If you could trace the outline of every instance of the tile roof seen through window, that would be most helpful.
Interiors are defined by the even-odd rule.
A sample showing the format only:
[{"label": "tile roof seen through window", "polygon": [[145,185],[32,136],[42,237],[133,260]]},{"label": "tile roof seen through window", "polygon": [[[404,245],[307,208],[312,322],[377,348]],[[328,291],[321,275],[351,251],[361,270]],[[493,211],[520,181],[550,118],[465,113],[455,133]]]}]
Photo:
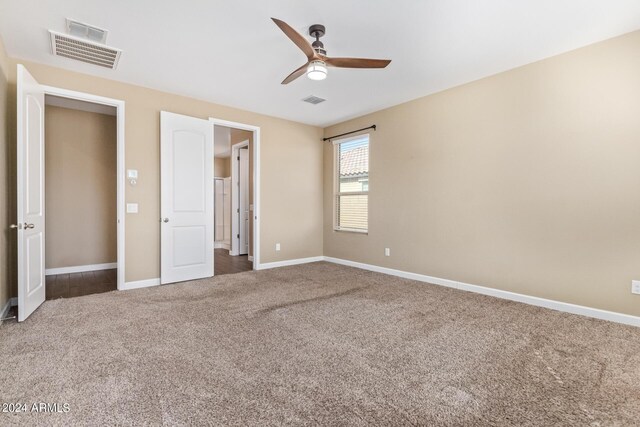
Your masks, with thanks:
[{"label": "tile roof seen through window", "polygon": [[368,175],[369,153],[368,139],[362,140],[344,143],[339,146],[340,154],[340,163],[339,168],[341,177],[360,175]]}]

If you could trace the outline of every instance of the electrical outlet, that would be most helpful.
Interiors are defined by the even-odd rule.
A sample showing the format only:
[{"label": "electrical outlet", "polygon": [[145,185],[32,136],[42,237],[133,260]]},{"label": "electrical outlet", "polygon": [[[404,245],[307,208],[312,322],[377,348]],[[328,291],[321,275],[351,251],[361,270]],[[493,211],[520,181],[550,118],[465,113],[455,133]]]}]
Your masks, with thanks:
[{"label": "electrical outlet", "polygon": [[390,248],[385,248],[385,251],[384,252],[386,257],[390,256]]},{"label": "electrical outlet", "polygon": [[631,292],[634,294],[640,294],[640,280],[634,280],[632,281],[632,285]]},{"label": "electrical outlet", "polygon": [[280,251],[281,247],[280,243],[276,243],[275,248],[276,251]]}]

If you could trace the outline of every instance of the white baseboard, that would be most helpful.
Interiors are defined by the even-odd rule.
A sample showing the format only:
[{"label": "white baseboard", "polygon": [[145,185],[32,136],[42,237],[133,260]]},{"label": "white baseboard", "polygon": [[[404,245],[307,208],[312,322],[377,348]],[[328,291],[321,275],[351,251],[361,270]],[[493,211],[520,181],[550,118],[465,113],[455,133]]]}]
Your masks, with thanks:
[{"label": "white baseboard", "polygon": [[[322,256],[311,257],[287,260],[260,264],[255,266],[256,271],[322,261],[348,266],[418,281],[509,300],[563,312],[595,318],[633,326],[640,327],[640,317],[548,299],[477,285],[415,273],[368,264],[337,258]],[[140,281],[126,282],[121,290],[135,289],[160,285],[160,278],[141,280]],[[11,298],[11,305],[17,305],[17,298]]]},{"label": "white baseboard", "polygon": [[409,272],[336,258],[328,257],[323,257],[325,261],[409,279],[457,289],[481,294],[514,301],[555,310],[628,325],[640,327],[640,317],[568,303],[542,298],[481,286]]},{"label": "white baseboard", "polygon": [[76,266],[55,268],[45,269],[45,275],[50,275],[65,274],[83,272],[95,271],[113,269],[117,268],[117,263],[102,263],[104,264],[99,264]]},{"label": "white baseboard", "polygon": [[252,261],[254,261],[254,257],[252,256],[248,256],[248,261],[254,262]]},{"label": "white baseboard", "polygon": [[262,270],[281,267],[316,262],[325,260],[325,257],[321,256],[314,257],[295,259],[266,263],[261,263],[254,268],[257,270]]},{"label": "white baseboard", "polygon": [[118,290],[129,290],[142,288],[156,286],[160,285],[160,278],[155,278],[151,279],[141,280],[137,281],[125,282],[123,287]]},{"label": "white baseboard", "polygon": [[223,249],[230,250],[230,245],[229,243],[221,242],[214,242],[214,249]]}]

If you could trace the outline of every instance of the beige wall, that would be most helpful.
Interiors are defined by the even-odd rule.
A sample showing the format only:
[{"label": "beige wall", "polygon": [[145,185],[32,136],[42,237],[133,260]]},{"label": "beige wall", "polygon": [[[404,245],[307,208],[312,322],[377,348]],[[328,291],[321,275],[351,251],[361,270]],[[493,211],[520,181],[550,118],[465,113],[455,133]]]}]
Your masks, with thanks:
[{"label": "beige wall", "polygon": [[[125,168],[139,170],[138,184],[134,187],[126,186],[126,202],[139,204],[139,213],[126,215],[125,233],[126,281],[134,281],[159,277],[160,237],[158,220],[160,191],[159,168],[159,147],[160,111],[164,110],[206,119],[212,117],[254,125],[261,127],[261,262],[268,262],[322,255],[322,130],[315,127],[149,89],[33,63],[10,59],[10,82],[15,83],[15,65],[22,62],[39,82],[43,84],[124,100],[126,104],[126,131]],[[275,252],[275,242],[282,242],[282,251]],[[290,176],[305,176],[305,181],[291,179]],[[291,209],[291,199],[297,200],[296,209]]]},{"label": "beige wall", "polygon": [[[371,133],[370,158],[370,218],[368,235],[332,231],[332,145],[324,144],[324,251],[325,255],[640,316],[640,295],[630,294],[631,279],[640,279],[640,32],[636,32],[378,112],[325,129],[325,137],[376,123],[379,131]],[[384,257],[384,247],[391,248],[391,257]]]},{"label": "beige wall", "polygon": [[6,54],[1,39],[0,41],[0,172],[0,281],[0,311],[4,307],[12,294],[11,290],[14,282],[13,278],[15,272],[12,267],[14,257],[11,250],[14,245],[15,235],[15,230],[10,230],[8,226],[13,220],[15,215],[11,210],[16,208],[13,199],[15,192],[11,186],[12,179],[11,174],[15,150],[10,146],[10,128],[9,124],[12,117],[9,106],[10,92],[8,80],[9,72],[9,60]]},{"label": "beige wall", "polygon": [[60,107],[46,106],[45,111],[45,146],[46,244],[46,268],[55,268],[117,262],[117,155],[116,116],[74,110]]},{"label": "beige wall", "polygon": [[230,177],[230,157],[222,158],[216,157],[214,160],[214,169],[215,177],[222,177],[220,178]]}]

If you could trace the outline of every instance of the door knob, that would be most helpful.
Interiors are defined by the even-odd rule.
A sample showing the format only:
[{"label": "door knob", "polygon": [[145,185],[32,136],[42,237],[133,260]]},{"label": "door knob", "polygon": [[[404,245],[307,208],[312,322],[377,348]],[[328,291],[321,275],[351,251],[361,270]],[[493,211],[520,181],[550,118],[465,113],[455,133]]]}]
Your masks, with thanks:
[{"label": "door knob", "polygon": [[29,224],[25,223],[24,226],[25,229],[31,229],[35,228],[35,225],[31,223],[32,224]]},{"label": "door knob", "polygon": [[163,221],[164,223],[168,223],[169,221],[169,219],[168,218],[164,218]]},{"label": "door knob", "polygon": [[10,229],[22,229],[21,224],[11,224],[10,227]]}]

